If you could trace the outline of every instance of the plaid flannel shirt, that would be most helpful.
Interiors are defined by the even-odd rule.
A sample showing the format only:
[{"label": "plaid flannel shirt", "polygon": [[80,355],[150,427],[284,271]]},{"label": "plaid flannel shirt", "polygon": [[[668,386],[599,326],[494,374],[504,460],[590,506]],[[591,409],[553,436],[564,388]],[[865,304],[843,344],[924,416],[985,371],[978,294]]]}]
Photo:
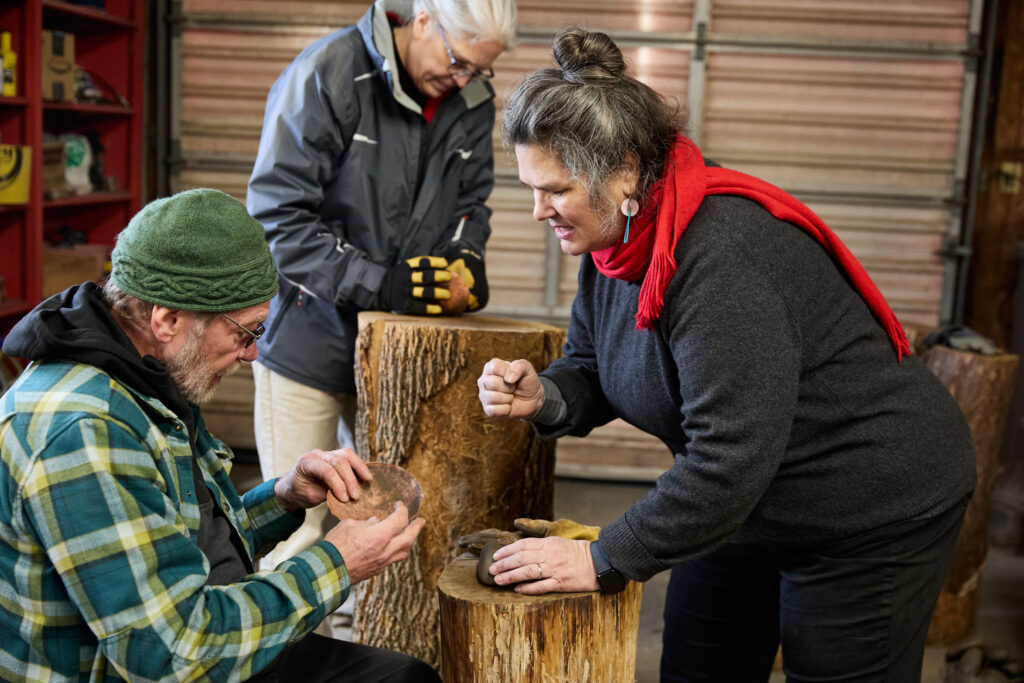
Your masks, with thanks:
[{"label": "plaid flannel shirt", "polygon": [[[47,361],[31,365],[0,402],[0,679],[41,681],[168,680],[244,680],[266,666],[290,642],[309,632],[348,595],[349,579],[340,555],[331,544],[322,541],[271,571],[252,574],[232,585],[205,586],[209,563],[196,544],[200,521],[191,463],[193,456],[185,425],[161,402],[133,391],[92,365]],[[197,413],[198,449],[203,477],[253,560],[295,529],[301,520],[278,504],[271,480],[240,497],[229,480],[230,450],[207,431]]]}]

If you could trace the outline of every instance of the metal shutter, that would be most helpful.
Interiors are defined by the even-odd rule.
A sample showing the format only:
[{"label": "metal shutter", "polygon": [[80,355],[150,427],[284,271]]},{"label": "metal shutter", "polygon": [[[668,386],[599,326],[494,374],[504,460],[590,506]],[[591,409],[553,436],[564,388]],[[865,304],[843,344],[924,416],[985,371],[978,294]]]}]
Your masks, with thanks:
[{"label": "metal shutter", "polygon": [[[634,3],[605,0],[564,0],[556,5],[535,0],[521,0],[518,46],[498,59],[494,84],[500,100],[522,72],[551,64],[550,41],[554,28],[572,22],[611,33],[621,47],[633,74],[689,110],[690,133],[710,159],[774,182],[802,199],[829,223],[867,268],[904,324],[932,326],[952,318],[956,280],[964,258],[957,253],[966,188],[982,0],[644,0]],[[258,141],[265,96],[273,80],[300,50],[315,39],[360,17],[369,3],[302,0],[184,0],[172,84],[180,93],[172,120],[172,190],[214,185],[242,199]],[[497,184],[489,203],[494,212],[487,260],[492,294],[487,313],[565,323],[575,290],[578,259],[563,256],[550,230],[532,220],[531,195],[518,184],[514,161],[497,152]],[[648,478],[671,464],[661,443],[618,421],[583,439],[563,439],[558,450],[560,472],[620,478]]]}]

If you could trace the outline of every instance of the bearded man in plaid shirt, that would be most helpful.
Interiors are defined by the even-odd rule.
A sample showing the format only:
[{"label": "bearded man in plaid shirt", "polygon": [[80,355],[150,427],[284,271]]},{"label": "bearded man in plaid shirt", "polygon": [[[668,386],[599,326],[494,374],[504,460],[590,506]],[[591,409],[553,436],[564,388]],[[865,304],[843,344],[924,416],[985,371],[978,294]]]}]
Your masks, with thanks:
[{"label": "bearded man in plaid shirt", "polygon": [[256,358],[256,343],[279,279],[261,227],[237,200],[215,190],[193,190],[148,204],[118,237],[110,279],[103,288],[88,282],[46,300],[16,325],[4,343],[3,352],[33,361],[0,402],[0,679],[44,681],[175,680],[240,681],[439,681],[435,672],[422,661],[397,653],[326,638],[310,632],[345,599],[351,585],[406,557],[424,521],[410,522],[404,505],[382,521],[340,523],[318,543],[268,571],[254,572],[255,560],[301,525],[306,509],[324,502],[329,489],[342,500],[359,497],[359,481],[372,475],[352,450],[306,452],[290,472],[239,496],[228,476],[231,451],[206,430],[199,408],[228,372]]}]

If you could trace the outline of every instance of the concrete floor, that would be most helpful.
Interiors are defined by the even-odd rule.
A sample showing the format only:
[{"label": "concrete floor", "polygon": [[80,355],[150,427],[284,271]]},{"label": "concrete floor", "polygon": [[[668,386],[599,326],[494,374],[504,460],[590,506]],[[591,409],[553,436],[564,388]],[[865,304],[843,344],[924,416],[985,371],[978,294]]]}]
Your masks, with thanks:
[{"label": "concrete floor", "polygon": [[[988,646],[1006,648],[1012,658],[1024,658],[1024,556],[1017,556],[993,547],[988,555],[981,585],[977,633]],[[634,502],[644,495],[650,486],[644,484],[604,482],[585,480],[557,478],[555,488],[555,518],[565,517],[589,524],[604,525],[614,520]],[[639,629],[636,678],[636,683],[658,683],[662,628],[661,613],[669,575],[664,573],[651,578],[645,586]],[[261,480],[254,454],[239,453],[233,475],[236,485],[243,491]],[[945,648],[929,647],[925,654],[922,683],[944,683]],[[782,683],[784,677],[781,672],[773,672],[770,683]]]},{"label": "concrete floor", "polygon": [[[1015,556],[994,547],[988,555],[981,585],[977,631],[987,646],[1003,648],[1009,651],[1011,658],[1024,658],[1024,556]],[[649,486],[642,484],[629,484],[567,479],[557,479],[555,490],[555,518],[566,517],[590,524],[604,525],[616,519],[634,502],[647,493]],[[661,654],[662,610],[669,574],[665,572],[646,582],[641,614],[636,675],[636,683],[657,683],[659,679],[659,663]],[[921,683],[944,683],[945,648],[929,647],[926,651]],[[780,683],[786,679],[781,672],[773,672],[770,683]]]}]

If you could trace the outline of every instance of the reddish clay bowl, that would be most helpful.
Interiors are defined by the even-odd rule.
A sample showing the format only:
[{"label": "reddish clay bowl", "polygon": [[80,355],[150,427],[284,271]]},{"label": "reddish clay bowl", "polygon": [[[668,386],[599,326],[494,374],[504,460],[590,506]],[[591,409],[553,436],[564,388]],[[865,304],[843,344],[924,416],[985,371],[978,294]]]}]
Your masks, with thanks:
[{"label": "reddish clay bowl", "polygon": [[380,520],[394,512],[395,503],[401,501],[407,506],[410,521],[414,518],[418,512],[422,497],[422,489],[413,475],[398,465],[380,462],[370,462],[366,463],[374,478],[371,482],[361,482],[360,499],[342,502],[329,492],[327,502],[330,512],[340,520],[352,519],[363,520],[375,516]]}]

